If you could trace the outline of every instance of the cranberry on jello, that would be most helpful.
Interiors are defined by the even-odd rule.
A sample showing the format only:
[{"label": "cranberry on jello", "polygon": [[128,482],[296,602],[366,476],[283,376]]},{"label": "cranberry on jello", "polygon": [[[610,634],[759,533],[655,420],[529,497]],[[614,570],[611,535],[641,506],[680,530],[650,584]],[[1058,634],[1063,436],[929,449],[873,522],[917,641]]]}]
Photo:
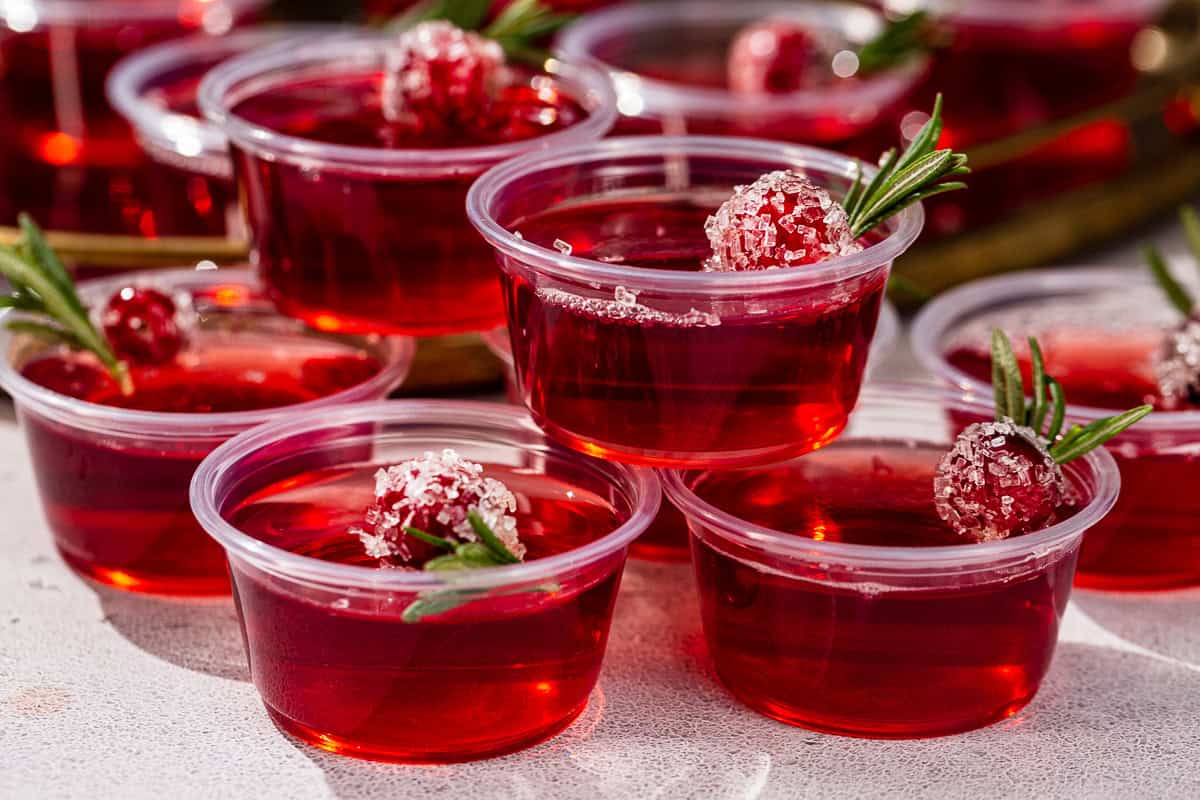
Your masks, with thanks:
[{"label": "cranberry on jello", "polygon": [[[135,273],[85,284],[78,291],[85,315],[90,307],[91,333],[78,327],[79,316],[60,329],[77,331],[67,346],[35,337],[26,326],[0,333],[0,383],[14,397],[49,526],[60,554],[75,570],[91,578],[125,590],[173,594],[211,594],[228,592],[227,572],[222,551],[202,532],[188,510],[187,487],[193,471],[206,454],[231,435],[294,409],[382,397],[404,377],[411,359],[411,343],[404,340],[377,340],[316,333],[274,311],[249,273],[238,270],[203,272],[186,269]],[[99,342],[104,358],[78,345]],[[6,322],[28,318],[9,311]]]},{"label": "cranberry on jello", "polygon": [[228,133],[259,272],[279,309],[321,330],[432,335],[493,328],[503,318],[496,268],[489,250],[470,229],[463,208],[467,187],[486,168],[519,153],[597,139],[609,129],[615,115],[615,99],[605,77],[597,71],[549,60],[536,67],[508,59],[495,40],[433,20],[397,34],[335,37],[305,47],[252,54],[224,63],[201,84],[201,108]]}]

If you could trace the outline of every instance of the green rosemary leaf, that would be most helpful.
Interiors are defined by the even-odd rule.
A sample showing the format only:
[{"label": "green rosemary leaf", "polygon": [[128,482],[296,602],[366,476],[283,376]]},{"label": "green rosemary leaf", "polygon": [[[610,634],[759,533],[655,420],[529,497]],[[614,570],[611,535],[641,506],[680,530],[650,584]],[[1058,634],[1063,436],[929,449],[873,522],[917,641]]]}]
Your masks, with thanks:
[{"label": "green rosemary leaf", "polygon": [[468,520],[472,528],[488,548],[504,563],[519,563],[520,559],[510,551],[476,511],[473,509],[468,512]]},{"label": "green rosemary leaf", "polygon": [[[0,245],[0,271],[15,288],[16,302],[29,304],[28,297],[35,297],[43,306],[36,313],[56,325],[76,340],[80,348],[92,352],[103,363],[125,394],[132,393],[132,385],[126,365],[117,359],[103,336],[92,323],[68,276],[64,285],[62,281],[66,273],[57,257],[53,255],[36,225],[26,217],[22,217],[22,224],[27,231],[22,251]],[[35,313],[32,308],[26,313]]]},{"label": "green rosemary leaf", "polygon": [[859,66],[857,74],[865,76],[891,68],[929,49],[930,16],[924,11],[918,11],[890,22],[878,36],[864,44],[858,51]]},{"label": "green rosemary leaf", "polygon": [[25,311],[36,312],[45,312],[44,304],[35,296],[23,289],[14,289],[13,294],[6,296],[0,295],[0,308],[11,308]]},{"label": "green rosemary leaf", "polygon": [[420,529],[406,525],[402,529],[406,534],[426,543],[452,551],[457,547],[456,543],[450,540],[430,534]]},{"label": "green rosemary leaf", "polygon": [[1026,424],[1040,435],[1043,429],[1045,418],[1048,412],[1045,368],[1043,355],[1039,344],[1035,337],[1030,337],[1028,341],[1031,357],[1031,363],[1033,403],[1029,413],[1029,417]]},{"label": "green rosemary leaf", "polygon": [[402,612],[401,618],[404,623],[416,623],[432,616],[436,616],[484,597],[499,597],[525,593],[536,593],[553,594],[562,590],[558,583],[546,583],[538,585],[491,592],[481,589],[443,590],[427,594],[414,601]]},{"label": "green rosemary leaf", "polygon": [[991,379],[993,390],[996,422],[1002,421],[1008,416],[1007,383],[1006,376],[1000,359],[996,358],[993,344],[993,354],[991,360]]},{"label": "green rosemary leaf", "polygon": [[484,22],[492,0],[427,0],[413,6],[403,13],[393,18],[388,25],[389,29],[403,30],[424,21],[433,20],[445,20],[465,30],[476,30]]},{"label": "green rosemary leaf", "polygon": [[875,176],[865,187],[861,189],[856,197],[853,206],[845,206],[849,219],[853,220],[862,213],[864,203],[878,192],[888,180],[893,171],[895,163],[899,155],[895,148],[885,151],[881,156],[878,163],[878,170]]},{"label": "green rosemary leaf", "polygon": [[1179,210],[1180,218],[1191,253],[1197,267],[1200,268],[1200,216],[1192,205],[1185,205]]},{"label": "green rosemary leaf", "polygon": [[941,136],[943,128],[942,116],[943,96],[939,92],[935,98],[934,105],[929,118],[920,130],[895,166],[896,171],[902,170],[915,161],[934,151]]},{"label": "green rosemary leaf", "polygon": [[1105,443],[1148,415],[1154,408],[1150,405],[1143,405],[1115,416],[1095,421],[1082,429],[1080,433],[1065,444],[1061,442],[1051,448],[1050,452],[1056,463],[1065,464],[1087,453]]},{"label": "green rosemary leaf", "polygon": [[50,343],[65,345],[69,347],[79,349],[80,345],[78,339],[71,333],[56,326],[29,320],[14,320],[7,323],[6,327],[15,333],[30,335]]},{"label": "green rosemary leaf", "polygon": [[1175,279],[1161,254],[1155,247],[1148,245],[1143,248],[1143,255],[1156,282],[1162,290],[1171,304],[1185,316],[1190,315],[1194,307],[1194,301],[1189,292]]},{"label": "green rosemary leaf", "polygon": [[1054,443],[1062,429],[1065,417],[1065,394],[1061,384],[1054,378],[1047,376],[1047,387],[1051,398],[1052,416],[1049,430],[1045,433],[1045,439],[1049,442]]},{"label": "green rosemary leaf", "polygon": [[842,205],[848,214],[855,208],[863,194],[865,189],[861,164],[857,164],[855,170],[855,176],[853,181],[843,200]]},{"label": "green rosemary leaf", "polygon": [[1068,447],[1080,437],[1085,431],[1084,426],[1076,424],[1070,427],[1066,433],[1056,442],[1051,443],[1052,447]]},{"label": "green rosemary leaf", "polygon": [[1026,418],[1024,389],[1022,375],[1010,341],[1005,333],[997,327],[992,334],[992,356],[993,364],[999,363],[1003,382],[1003,409],[998,403],[997,412],[1019,424],[1024,424]]}]

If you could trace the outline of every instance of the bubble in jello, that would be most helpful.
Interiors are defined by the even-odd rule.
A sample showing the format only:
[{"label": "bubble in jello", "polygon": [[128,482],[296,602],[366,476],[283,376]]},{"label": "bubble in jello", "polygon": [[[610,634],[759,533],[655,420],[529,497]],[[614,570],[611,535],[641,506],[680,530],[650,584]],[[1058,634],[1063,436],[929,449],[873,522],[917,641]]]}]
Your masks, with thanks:
[{"label": "bubble in jello", "polygon": [[819,263],[828,258],[854,253],[862,249],[853,236],[845,209],[823,189],[795,170],[779,170],[765,174],[749,185],[737,187],[733,195],[706,221],[705,230],[714,254],[704,264],[705,271],[748,271]]},{"label": "bubble in jello", "polygon": [[397,560],[405,564],[418,564],[434,554],[435,547],[407,534],[405,528],[414,528],[432,535],[465,542],[473,542],[479,539],[467,515],[473,510],[517,558],[524,556],[525,546],[519,542],[514,513],[517,509],[516,497],[501,481],[483,476],[483,466],[464,459],[452,449],[445,449],[439,453],[427,452],[422,456],[380,470],[376,473],[375,502],[368,508],[365,520],[369,529],[352,529],[371,557]]},{"label": "bubble in jello", "polygon": [[972,424],[960,433],[951,449],[940,462],[934,480],[935,505],[939,516],[962,536],[982,541],[998,540],[1043,529],[1054,522],[1060,508],[1073,503],[1073,493],[1061,469],[1034,431],[1005,420]]}]

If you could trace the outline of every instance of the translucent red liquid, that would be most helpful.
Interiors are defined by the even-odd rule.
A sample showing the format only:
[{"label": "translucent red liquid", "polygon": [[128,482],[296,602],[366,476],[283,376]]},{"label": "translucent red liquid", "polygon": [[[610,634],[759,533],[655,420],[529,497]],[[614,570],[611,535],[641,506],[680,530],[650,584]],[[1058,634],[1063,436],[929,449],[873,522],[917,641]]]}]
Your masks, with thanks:
[{"label": "translucent red liquid", "polygon": [[[622,461],[658,465],[759,461],[814,449],[832,440],[841,430],[857,398],[884,291],[887,270],[881,269],[840,285],[836,293],[827,286],[792,292],[766,313],[740,298],[724,304],[718,320],[696,318],[687,304],[671,300],[678,313],[645,313],[617,300],[584,300],[563,292],[540,288],[523,275],[505,271],[503,281],[521,397],[545,430],[578,449]],[[711,208],[674,195],[581,203],[505,222],[528,241],[552,248],[556,239],[571,245],[574,256],[665,270],[696,271],[711,251],[703,226]],[[654,306],[649,290],[635,301]]]},{"label": "translucent red liquid", "polygon": [[177,19],[50,24],[21,33],[4,26],[0,36],[0,114],[6,121],[6,134],[0,138],[0,224],[13,224],[19,211],[28,211],[46,228],[144,236],[224,234],[225,210],[205,179],[154,164],[144,154],[128,125],[108,106],[104,85],[108,72],[120,58],[141,47],[197,31],[200,21],[182,13]]},{"label": "translucent red liquid", "polygon": [[[1121,469],[1121,493],[1113,511],[1086,535],[1079,560],[1078,585],[1095,588],[1133,590],[1200,584],[1200,498],[1194,488],[1200,484],[1200,434],[1194,425],[1176,430],[1131,429],[1108,446]],[[1115,413],[1154,399],[1157,390],[1152,377],[1151,357],[1160,340],[1158,332],[1117,335],[1082,330],[1073,336],[1042,337],[1049,372],[1063,383],[1068,403],[1110,409]],[[947,363],[981,381],[990,382],[990,360],[979,351],[966,346],[945,355]],[[1028,373],[1028,358],[1021,357],[1023,369]]]},{"label": "translucent red liquid", "polygon": [[[372,759],[425,762],[458,761],[499,754],[532,745],[563,729],[584,709],[599,672],[625,553],[621,552],[560,577],[544,591],[514,593],[511,586],[420,622],[406,622],[400,617],[416,595],[383,589],[313,592],[235,559],[232,564],[236,601],[243,622],[253,678],[272,717],[283,729],[323,749]],[[314,470],[265,487],[224,513],[231,523],[249,535],[288,551],[339,564],[378,567],[348,529],[362,524],[363,511],[373,498],[375,463]],[[612,506],[600,496],[550,477],[499,465],[485,465],[485,474],[502,480],[518,496],[518,530],[528,549],[526,562],[575,549],[614,530],[622,521]]]},{"label": "translucent red liquid", "polygon": [[[790,724],[847,735],[886,738],[907,738],[944,735],[980,727],[1015,714],[1034,696],[1051,660],[1074,569],[1075,549],[1020,575],[913,581],[907,586],[876,584],[814,554],[802,565],[707,533],[693,539],[693,556],[708,647],[720,679],[738,699],[762,713]],[[920,445],[912,449],[885,443],[855,442],[837,445],[782,466],[757,470],[701,473],[688,480],[701,499],[750,522],[818,541],[914,548],[965,544],[935,515],[931,477],[944,448]]]},{"label": "translucent red liquid", "polygon": [[[284,160],[264,159],[235,146],[235,166],[261,274],[281,311],[322,330],[430,335],[491,329],[503,319],[493,253],[466,220],[465,194],[479,170],[472,168],[450,177],[384,175],[335,167],[299,166]],[[535,90],[529,80],[507,87],[500,104],[507,119],[524,120],[511,126],[483,118],[474,130],[458,129],[458,136],[411,134],[386,122],[380,107],[381,74],[372,72],[278,86],[239,102],[233,113],[251,122],[285,134],[331,144],[386,149],[433,149],[495,144],[529,138],[569,126],[587,114],[580,105],[557,89]],[[439,169],[453,164],[454,154],[448,149]]]},{"label": "translucent red liquid", "polygon": [[[219,435],[120,434],[91,430],[18,405],[47,519],[63,558],[78,571],[94,579],[126,590],[171,594],[222,594],[229,590],[224,552],[195,522],[188,503],[189,482],[200,461],[225,438]],[[382,367],[375,359],[348,347],[291,341],[240,339],[236,344],[196,343],[175,362],[159,367],[134,368],[135,394],[124,398],[107,374],[74,358],[50,357],[28,363],[21,372],[32,381],[90,402],[136,410],[181,413],[215,413],[273,408],[317,399],[361,383]]]}]

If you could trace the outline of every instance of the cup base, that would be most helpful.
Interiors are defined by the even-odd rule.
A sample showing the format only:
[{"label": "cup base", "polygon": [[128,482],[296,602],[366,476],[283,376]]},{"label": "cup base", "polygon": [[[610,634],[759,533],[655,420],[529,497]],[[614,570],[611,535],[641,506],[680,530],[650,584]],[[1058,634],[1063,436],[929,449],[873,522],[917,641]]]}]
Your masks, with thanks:
[{"label": "cup base", "polygon": [[228,575],[186,577],[112,568],[74,557],[63,548],[57,547],[60,556],[73,571],[87,579],[125,592],[169,596],[188,596],[193,597],[226,596],[232,594]]},{"label": "cup base", "polygon": [[292,719],[264,702],[264,706],[275,725],[286,734],[325,751],[368,761],[414,764],[444,764],[481,760],[505,755],[534,746],[552,738],[570,726],[587,707],[586,701],[565,717],[551,724],[518,737],[477,743],[473,749],[460,748],[444,751],[432,749],[417,749],[384,747],[374,743],[323,733]]}]

